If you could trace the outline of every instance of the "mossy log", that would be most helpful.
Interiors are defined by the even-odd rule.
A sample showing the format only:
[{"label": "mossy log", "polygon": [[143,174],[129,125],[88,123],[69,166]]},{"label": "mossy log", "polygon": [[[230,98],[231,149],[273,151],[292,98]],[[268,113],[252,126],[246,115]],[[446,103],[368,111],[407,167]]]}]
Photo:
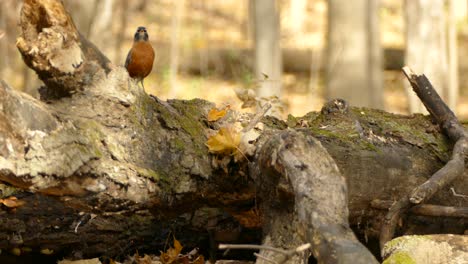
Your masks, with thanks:
[{"label": "mossy log", "polygon": [[[172,233],[186,248],[201,247],[206,251],[216,242],[261,243],[263,227],[265,243],[287,248],[317,237],[325,242],[312,251],[319,261],[324,261],[338,251],[344,240],[359,246],[348,225],[371,248],[375,243],[385,211],[371,208],[371,200],[396,200],[423,182],[447,160],[452,146],[427,116],[401,116],[364,108],[349,108],[341,101],[331,101],[320,113],[312,112],[303,117],[290,117],[284,121],[269,117],[262,118],[263,129],[258,139],[251,142],[254,152],[239,160],[209,153],[206,143],[209,133],[220,128],[218,122],[208,122],[207,113],[215,104],[200,99],[163,101],[148,95],[129,78],[125,69],[109,63],[101,53],[79,35],[59,0],[26,0],[23,7],[21,23],[23,32],[18,42],[18,48],[27,64],[34,69],[46,84],[39,100],[12,89],[4,82],[0,82],[0,172],[2,207],[0,222],[0,249],[43,252],[47,249],[64,256],[81,257],[110,256],[114,258],[131,253],[162,250]],[[411,216],[398,231],[402,233],[465,232],[467,219]],[[431,204],[468,207],[468,201],[448,188],[431,199]],[[304,157],[287,153],[289,143],[303,153],[319,152],[325,161],[315,167],[310,164],[289,164],[291,160],[302,161]],[[335,179],[332,185],[318,184],[313,186],[314,195],[299,196],[302,179],[313,183],[318,171]],[[468,180],[464,177],[454,181],[450,187],[460,193],[468,189]],[[316,207],[298,207],[297,199],[310,199]],[[334,223],[344,229],[337,232],[337,227],[321,232],[324,223]],[[328,197],[342,205],[329,208],[330,202],[318,203]],[[292,141],[275,149],[275,140]],[[351,253],[368,252],[364,247],[356,246]],[[274,211],[277,205],[283,206],[280,213]],[[72,47],[73,52],[57,52]],[[269,158],[265,153],[278,153]],[[283,225],[294,223],[292,228]]]},{"label": "mossy log", "polygon": [[446,263],[449,264],[466,263],[468,256],[468,236],[460,236],[448,234],[440,234],[442,235],[408,236],[404,236],[397,238],[386,244],[383,250],[384,260],[383,264],[396,263],[434,264]]}]

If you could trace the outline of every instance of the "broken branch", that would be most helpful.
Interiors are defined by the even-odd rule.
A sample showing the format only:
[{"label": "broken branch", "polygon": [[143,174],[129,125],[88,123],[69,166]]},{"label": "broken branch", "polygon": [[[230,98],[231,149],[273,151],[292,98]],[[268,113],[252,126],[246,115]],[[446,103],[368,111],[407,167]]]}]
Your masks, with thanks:
[{"label": "broken branch", "polygon": [[406,195],[392,205],[387,214],[380,233],[380,245],[382,250],[385,243],[392,239],[400,216],[415,204],[419,204],[428,200],[436,193],[445,187],[464,172],[465,164],[465,154],[468,148],[468,134],[460,123],[455,115],[443,101],[425,75],[416,75],[409,67],[405,66],[403,72],[410,83],[414,91],[421,100],[431,115],[447,136],[455,143],[451,159],[428,180],[421,185],[413,189],[409,195]]},{"label": "broken branch", "polygon": [[306,250],[308,250],[311,246],[310,242],[305,244],[301,245],[293,249],[287,250],[285,250],[274,247],[262,245],[258,245],[236,244],[221,244],[217,247],[220,249],[246,249],[261,250],[259,249],[266,250],[276,252],[281,254],[285,257],[282,260],[276,261],[270,259],[266,257],[259,254],[253,254],[257,257],[260,258],[269,262],[276,263],[280,264],[286,262],[289,258]]},{"label": "broken branch", "polygon": [[[468,207],[461,207],[445,206],[429,204],[423,204],[419,205],[415,205],[407,211],[412,214],[425,216],[444,217],[455,217],[468,218]],[[393,205],[393,201],[387,200],[380,200],[376,199],[371,202],[371,207],[376,209],[383,210],[388,210]]]}]

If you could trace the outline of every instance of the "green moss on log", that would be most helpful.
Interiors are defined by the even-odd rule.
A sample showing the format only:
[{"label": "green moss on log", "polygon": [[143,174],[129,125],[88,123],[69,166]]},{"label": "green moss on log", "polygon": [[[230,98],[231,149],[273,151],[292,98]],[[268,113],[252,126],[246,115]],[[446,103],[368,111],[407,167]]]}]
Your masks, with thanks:
[{"label": "green moss on log", "polygon": [[311,112],[302,117],[298,117],[288,116],[287,123],[289,127],[298,128],[301,124],[301,120],[306,121],[309,128],[313,135],[319,138],[337,140],[342,143],[362,149],[379,152],[381,147],[386,144],[399,143],[404,143],[419,147],[427,146],[441,161],[445,161],[449,158],[448,154],[452,146],[445,136],[441,133],[437,125],[432,124],[429,116],[424,116],[419,114],[408,116],[393,114],[379,110],[364,108],[351,107],[347,114],[337,113],[325,114],[317,112]]}]

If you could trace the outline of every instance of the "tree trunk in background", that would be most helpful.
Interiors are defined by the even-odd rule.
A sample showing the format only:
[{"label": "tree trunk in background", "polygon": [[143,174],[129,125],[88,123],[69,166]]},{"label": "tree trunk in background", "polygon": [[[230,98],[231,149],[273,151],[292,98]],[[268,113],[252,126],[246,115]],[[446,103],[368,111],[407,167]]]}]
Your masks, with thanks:
[{"label": "tree trunk in background", "polygon": [[113,14],[113,6],[114,0],[66,0],[65,4],[77,26],[81,33],[85,36],[110,58],[113,61],[116,57],[111,54],[113,51],[113,46],[108,44],[113,42],[114,37],[112,32]]},{"label": "tree trunk in background", "polygon": [[104,52],[113,62],[115,58],[115,54],[111,54],[114,50],[112,45],[108,45],[115,40],[115,36],[113,34],[112,27],[114,20],[113,12],[114,0],[99,0],[97,7],[94,11],[98,14],[93,18],[88,37],[102,52]]},{"label": "tree trunk in background", "polygon": [[[209,58],[203,53],[203,49],[208,50],[210,50],[210,45],[209,34],[207,34],[207,32],[205,24],[205,18],[204,14],[200,12],[195,18],[199,26],[197,50],[198,55],[200,59],[199,62],[200,72],[202,76],[204,76],[208,74],[208,64]],[[204,1],[200,1],[200,5],[202,10],[205,10],[209,5],[210,4]]]},{"label": "tree trunk in background", "polygon": [[6,13],[8,12],[7,5],[6,1],[1,1],[0,4],[0,35],[3,35],[3,37],[0,37],[0,77],[5,79],[4,74],[8,65],[8,48],[7,44],[8,36],[6,28],[6,19],[7,21]]},{"label": "tree trunk in background", "polygon": [[457,21],[460,21],[462,19],[466,19],[467,15],[467,12],[468,4],[467,0],[450,0],[454,2],[452,3],[455,7],[453,11],[454,13],[452,14],[456,17]]},{"label": "tree trunk in background", "polygon": [[115,45],[115,63],[118,65],[122,65],[124,64],[123,55],[127,56],[122,51],[122,47],[125,40],[125,31],[127,27],[128,23],[128,4],[129,4],[127,0],[120,0],[119,3],[118,11],[120,15],[120,22],[119,20],[120,25],[119,30],[117,34],[117,39]]},{"label": "tree trunk in background", "polygon": [[[281,75],[282,77],[282,62],[280,44],[280,32],[279,13],[276,1],[268,0],[251,0],[254,2],[253,9],[255,45],[255,72],[257,80],[259,80],[259,87],[256,94],[260,97],[266,98],[274,96],[281,98],[282,84]],[[274,107],[273,107],[270,114],[278,115],[280,111]]]},{"label": "tree trunk in background", "polygon": [[359,0],[355,1],[335,0],[330,0],[328,8],[328,21],[327,88],[326,97],[329,99],[338,97],[347,100],[351,105],[358,106],[364,106],[378,108],[383,108],[382,67],[382,50],[380,42],[378,11],[379,0]]},{"label": "tree trunk in background", "polygon": [[293,34],[293,36],[299,36],[303,34],[304,28],[304,24],[307,13],[307,0],[291,0],[290,2],[289,17],[289,27]]},{"label": "tree trunk in background", "polygon": [[169,98],[172,98],[176,96],[178,92],[177,75],[179,66],[180,32],[183,16],[185,5],[185,0],[174,1],[174,10],[172,18],[171,31],[171,37],[170,60],[170,72],[169,81],[170,85]]},{"label": "tree trunk in background", "polygon": [[95,9],[98,0],[68,0],[64,2],[65,6],[70,13],[79,31],[85,36],[90,36],[90,26],[92,22],[92,15],[96,12],[92,11]]},{"label": "tree trunk in background", "polygon": [[371,98],[370,106],[383,109],[384,107],[383,72],[383,51],[381,42],[380,31],[379,9],[380,5],[380,0],[367,0],[367,24],[368,30],[367,39],[368,43],[367,48],[369,49],[368,54],[368,59],[369,63],[368,68],[368,85]]},{"label": "tree trunk in background", "polygon": [[[423,72],[431,81],[433,85],[445,101],[447,97],[448,78],[447,77],[448,69],[445,12],[443,0],[405,0],[406,26],[406,58],[405,56],[406,65],[410,66],[415,72]],[[417,97],[413,92],[409,85],[406,85],[409,98],[410,113],[425,112],[424,106],[422,105]]]},{"label": "tree trunk in background", "polygon": [[322,67],[322,50],[317,48],[313,48],[311,52],[310,61],[310,73],[308,91],[308,96],[311,98],[315,98],[322,97],[318,94],[320,83],[320,70]]},{"label": "tree trunk in background", "polygon": [[247,7],[248,18],[247,19],[247,37],[251,43],[253,43],[252,47],[253,46],[255,42],[255,0],[249,0]]},{"label": "tree trunk in background", "polygon": [[459,91],[459,80],[458,76],[459,72],[458,63],[458,53],[457,30],[457,23],[458,19],[457,12],[457,6],[454,0],[449,0],[448,3],[449,6],[448,11],[448,40],[447,38],[448,44],[448,88],[447,101],[450,108],[454,111],[456,111]]}]

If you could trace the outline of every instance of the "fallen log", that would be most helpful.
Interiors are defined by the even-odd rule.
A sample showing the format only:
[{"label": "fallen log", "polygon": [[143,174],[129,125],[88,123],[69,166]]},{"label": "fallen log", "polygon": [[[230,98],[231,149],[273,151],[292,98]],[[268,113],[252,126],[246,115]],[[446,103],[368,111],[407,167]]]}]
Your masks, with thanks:
[{"label": "fallen log", "polygon": [[[200,99],[163,101],[144,93],[122,68],[106,63],[105,56],[80,37],[60,2],[56,0],[25,1],[21,21],[23,31],[17,45],[26,63],[34,69],[46,84],[39,100],[12,89],[4,82],[0,83],[0,170],[1,192],[0,249],[54,253],[59,257],[93,257],[105,255],[116,258],[135,253],[163,250],[169,237],[176,236],[186,248],[201,247],[204,254],[216,257],[216,244],[222,242],[238,243],[263,241],[287,249],[309,241],[314,247],[311,252],[318,261],[339,261],[349,255],[340,253],[343,240],[352,243],[353,254],[362,253],[363,258],[372,259],[367,249],[361,245],[348,227],[352,227],[360,241],[378,239],[384,212],[371,208],[371,200],[397,200],[424,181],[447,161],[451,145],[429,118],[420,115],[401,116],[364,108],[350,108],[342,101],[336,100],[326,104],[320,113],[310,113],[303,117],[290,117],[285,121],[269,117],[262,117],[254,130],[258,137],[245,143],[249,149],[239,158],[230,155],[211,153],[206,145],[208,138],[227,124],[236,123],[249,127],[251,116],[242,115],[245,120],[233,119],[237,114],[232,111],[219,121],[208,121],[207,115],[215,104]],[[448,220],[428,217],[410,218],[397,232],[441,232],[464,233],[466,225],[436,225]],[[451,195],[448,187],[431,197],[431,203],[444,206],[468,206],[465,198]],[[303,148],[304,153],[321,153],[323,161],[311,165],[307,157],[295,156],[305,164],[290,163],[295,154],[288,147]],[[459,177],[450,186],[460,193],[468,188],[467,179]],[[313,198],[304,194],[310,188],[314,188]],[[277,222],[270,222],[272,215],[278,215]],[[72,46],[73,52],[59,52]],[[421,225],[421,220],[434,225]],[[324,175],[331,175],[329,183]],[[275,142],[286,142],[275,147]],[[336,206],[331,201],[341,201]]]}]

